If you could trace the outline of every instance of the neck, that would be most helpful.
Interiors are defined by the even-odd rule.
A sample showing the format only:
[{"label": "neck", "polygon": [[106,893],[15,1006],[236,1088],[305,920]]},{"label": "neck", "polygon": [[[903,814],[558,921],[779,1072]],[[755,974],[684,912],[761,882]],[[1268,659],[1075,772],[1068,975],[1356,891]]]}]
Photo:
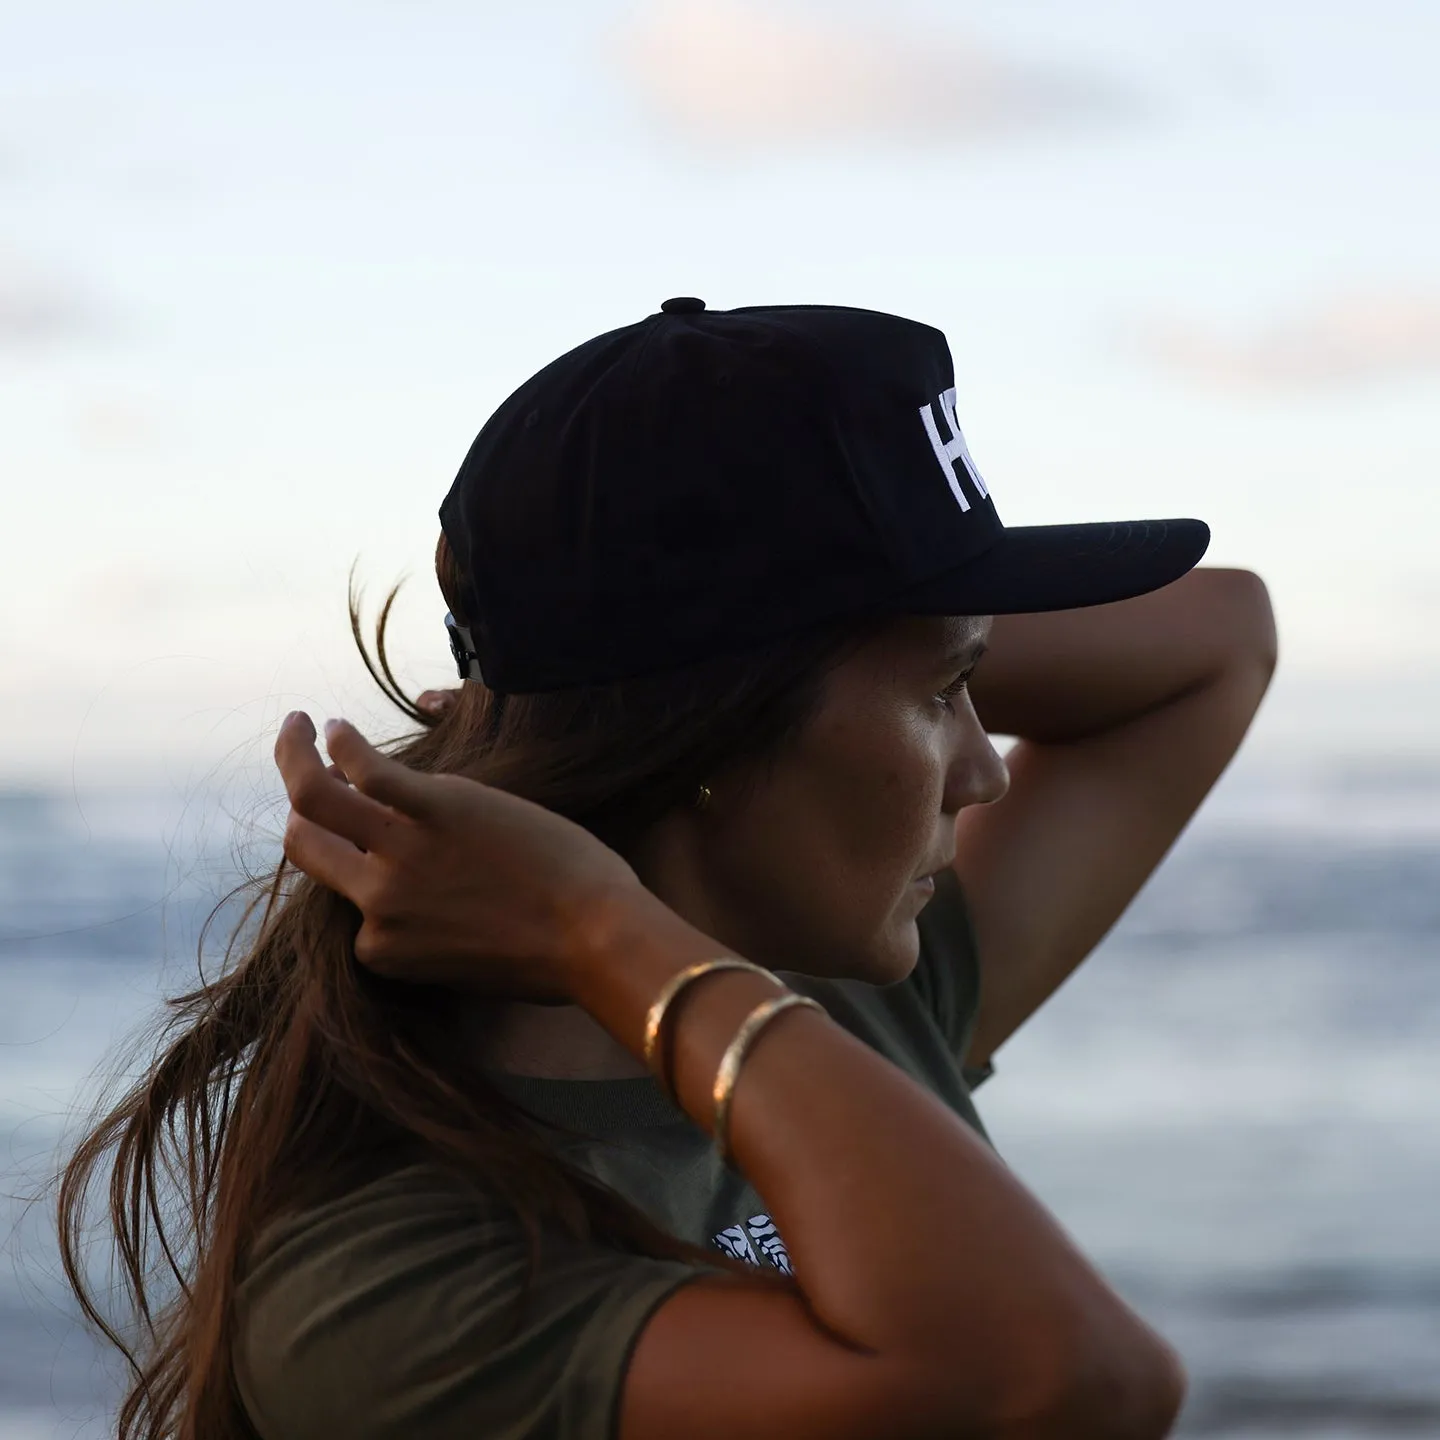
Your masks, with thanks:
[{"label": "neck", "polygon": [[[466,1028],[486,1068],[520,1076],[574,1080],[608,1080],[634,1078],[649,1074],[644,1065],[579,1006],[481,1002]],[[679,812],[656,823],[631,863],[642,883],[675,912],[710,935],[720,933],[722,926],[701,878],[700,832],[694,816]]]},{"label": "neck", "polygon": [[485,1068],[519,1076],[593,1081],[635,1078],[649,1074],[643,1063],[603,1029],[586,1011],[574,1005],[546,1005],[511,1002],[485,1005],[483,1016],[477,1016],[476,1043]]}]

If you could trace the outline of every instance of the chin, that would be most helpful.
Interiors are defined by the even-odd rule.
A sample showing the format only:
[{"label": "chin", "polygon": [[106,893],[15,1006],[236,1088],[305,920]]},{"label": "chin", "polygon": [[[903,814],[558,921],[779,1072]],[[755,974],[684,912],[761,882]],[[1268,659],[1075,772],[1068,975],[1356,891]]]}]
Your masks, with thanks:
[{"label": "chin", "polygon": [[[816,978],[859,981],[882,987],[902,982],[913,972],[920,955],[920,933],[916,918],[918,908],[907,895],[905,902],[892,907],[887,915],[841,913],[834,907],[823,917],[807,915],[802,941],[796,926],[787,944],[755,947],[761,963],[776,971],[810,975]],[[747,954],[743,946],[737,952]]]},{"label": "chin", "polygon": [[893,921],[879,937],[863,968],[849,977],[879,986],[896,984],[907,978],[915,968],[919,957],[920,940],[918,928],[913,920]]}]

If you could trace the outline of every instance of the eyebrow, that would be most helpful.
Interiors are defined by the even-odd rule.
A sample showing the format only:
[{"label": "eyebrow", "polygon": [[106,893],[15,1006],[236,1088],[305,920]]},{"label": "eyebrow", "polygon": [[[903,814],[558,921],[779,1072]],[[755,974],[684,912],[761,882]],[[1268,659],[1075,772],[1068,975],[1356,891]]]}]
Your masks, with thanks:
[{"label": "eyebrow", "polygon": [[944,664],[962,667],[968,664],[976,664],[988,651],[989,647],[987,641],[979,640],[960,647],[948,650],[942,658]]}]

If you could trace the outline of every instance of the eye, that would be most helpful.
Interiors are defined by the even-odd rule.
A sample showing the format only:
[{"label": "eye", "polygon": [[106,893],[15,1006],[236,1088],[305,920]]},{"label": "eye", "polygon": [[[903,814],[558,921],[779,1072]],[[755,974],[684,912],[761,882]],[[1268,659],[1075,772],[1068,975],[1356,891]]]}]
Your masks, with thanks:
[{"label": "eye", "polygon": [[973,666],[960,675],[941,691],[937,693],[936,698],[941,701],[945,708],[953,713],[954,708],[952,702],[954,698],[964,691],[973,672]]}]

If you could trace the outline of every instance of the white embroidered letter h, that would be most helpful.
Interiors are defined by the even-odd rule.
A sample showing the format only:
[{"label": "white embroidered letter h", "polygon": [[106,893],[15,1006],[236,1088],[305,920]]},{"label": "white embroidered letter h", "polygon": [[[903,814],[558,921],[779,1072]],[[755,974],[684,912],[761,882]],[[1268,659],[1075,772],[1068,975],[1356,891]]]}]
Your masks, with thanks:
[{"label": "white embroidered letter h", "polygon": [[939,403],[951,436],[948,441],[941,439],[932,404],[928,403],[920,407],[919,413],[938,461],[955,498],[963,512],[972,508],[960,485],[954,469],[954,461],[959,458],[967,475],[982,498],[988,498],[988,490],[971,457],[956,416],[956,389],[952,387],[940,394]]}]

